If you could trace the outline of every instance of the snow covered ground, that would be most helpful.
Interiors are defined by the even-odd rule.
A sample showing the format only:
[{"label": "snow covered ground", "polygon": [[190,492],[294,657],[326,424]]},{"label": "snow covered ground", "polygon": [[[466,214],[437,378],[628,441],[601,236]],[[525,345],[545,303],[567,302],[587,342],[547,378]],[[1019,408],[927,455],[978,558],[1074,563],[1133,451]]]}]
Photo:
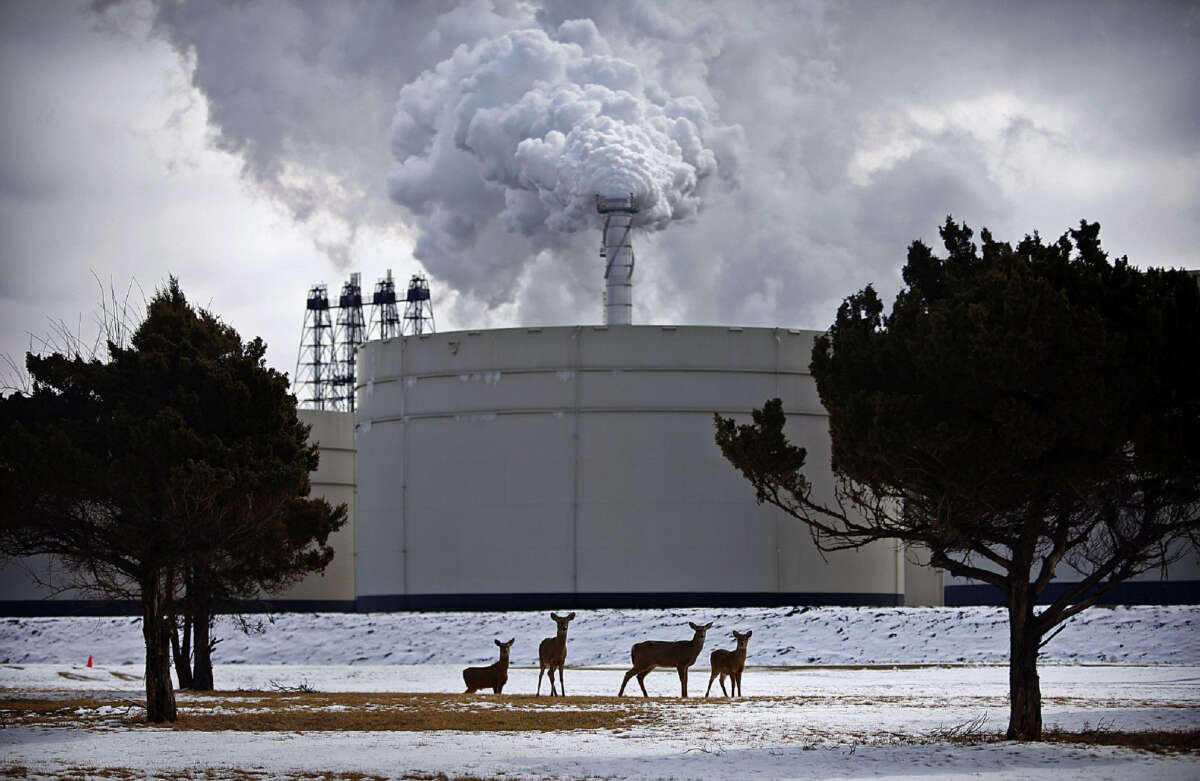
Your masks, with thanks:
[{"label": "snow covered ground", "polygon": [[[625,729],[560,732],[399,732],[213,733],[141,728],[15,727],[0,730],[0,768],[24,767],[34,776],[55,777],[72,768],[129,768],[151,777],[235,776],[240,770],[267,777],[362,773],[386,777],[436,773],[507,778],[971,778],[1200,778],[1200,757],[1091,746],[982,742],[972,745],[945,741],[945,731],[982,717],[985,732],[1002,732],[1007,719],[1006,627],[1003,612],[989,608],[918,609],[824,608],[739,610],[581,611],[571,627],[566,685],[571,695],[614,695],[632,642],[643,638],[686,639],[688,621],[714,621],[705,650],[689,678],[689,694],[703,696],[710,649],[732,646],[728,631],[753,629],[741,701],[662,700],[657,722]],[[305,684],[319,691],[460,692],[462,667],[495,659],[494,638],[517,637],[506,695],[535,692],[537,641],[554,632],[546,613],[282,615],[263,634],[246,637],[222,628],[215,673],[219,690],[258,689]],[[1200,724],[1200,607],[1140,607],[1087,610],[1046,647],[1041,670],[1045,724],[1074,731],[1099,725],[1114,730],[1196,730]],[[131,618],[37,619],[0,619],[0,698],[37,690],[50,697],[86,693],[140,696],[141,627]],[[652,696],[677,697],[676,674],[659,670],[646,680]],[[181,692],[181,708],[195,697]],[[84,666],[90,653],[98,666]]]},{"label": "snow covered ground", "polygon": [[[730,630],[753,630],[747,664],[780,666],[1006,663],[1008,645],[1007,615],[1000,607],[961,608],[771,608],[578,611],[568,633],[571,665],[626,665],[631,644],[642,638],[689,639],[687,622],[714,623],[705,648],[731,647]],[[544,611],[473,613],[287,614],[277,615],[262,634],[244,635],[224,623],[214,631],[222,639],[214,658],[219,664],[474,664],[495,658],[493,639],[517,638],[512,650],[513,665],[536,664],[538,641],[554,633],[554,625]],[[1075,617],[1043,650],[1042,663],[1200,664],[1200,606],[1137,606],[1090,609]],[[139,617],[97,618],[0,618],[0,663],[79,663],[91,655],[101,664],[142,664],[144,658]]]}]

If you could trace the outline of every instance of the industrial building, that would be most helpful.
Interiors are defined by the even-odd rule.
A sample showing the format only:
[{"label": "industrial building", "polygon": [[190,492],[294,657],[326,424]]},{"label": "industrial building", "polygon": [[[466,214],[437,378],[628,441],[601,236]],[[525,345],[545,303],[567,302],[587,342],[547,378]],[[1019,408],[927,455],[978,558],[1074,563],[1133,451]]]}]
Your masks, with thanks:
[{"label": "industrial building", "polygon": [[[725,461],[714,442],[714,414],[744,418],[771,397],[783,399],[789,439],[806,448],[814,498],[829,500],[833,491],[827,418],[808,368],[815,331],[711,326],[632,325],[636,198],[598,196],[605,284],[602,325],[434,332],[429,284],[419,275],[412,277],[401,318],[391,272],[376,285],[367,320],[357,273],[332,303],[323,284],[309,290],[294,389],[322,453],[312,492],[349,507],[349,523],[331,539],[336,556],[326,571],[271,599],[275,609],[359,611],[704,606],[980,604],[997,602],[996,590],[919,565],[921,553],[884,540],[854,551],[821,554],[804,525],[769,505],[757,505],[752,487]],[[71,592],[51,596],[26,574],[52,566],[47,558],[0,564],[0,614],[110,612],[121,607],[99,604]],[[1110,602],[1180,602],[1200,600],[1200,563],[1195,555],[1173,566],[1170,580],[1149,572],[1111,592]]]},{"label": "industrial building", "polygon": [[[827,417],[807,369],[815,332],[782,329],[673,326],[577,326],[436,333],[369,342],[361,350],[356,414],[305,411],[324,454],[313,486],[334,501],[345,492],[344,471],[326,462],[326,441],[335,442],[334,457],[344,461],[348,442],[358,447],[353,529],[339,533],[354,540],[353,578],[347,561],[323,579],[359,611],[752,605],[921,605],[998,603],[988,587],[919,565],[921,552],[883,541],[858,550],[821,555],[804,526],[772,506],[757,506],[751,486],[723,459],[713,440],[713,413],[744,417],[770,397],[784,399],[789,438],[808,449],[808,474],[818,497],[832,494]],[[1172,566],[1169,580],[1157,571],[1139,576],[1111,591],[1105,602],[1195,602],[1199,568],[1194,556]],[[315,600],[314,592],[288,596]]]},{"label": "industrial building", "polygon": [[756,505],[752,487],[725,461],[713,441],[713,413],[741,415],[775,395],[785,399],[791,436],[809,447],[816,493],[830,493],[827,422],[807,368],[814,332],[758,328],[626,326],[619,325],[452,332],[367,343],[360,352],[357,422],[356,586],[359,610],[793,604],[904,604],[907,579],[904,551],[888,542],[822,558],[805,528],[772,507]]}]

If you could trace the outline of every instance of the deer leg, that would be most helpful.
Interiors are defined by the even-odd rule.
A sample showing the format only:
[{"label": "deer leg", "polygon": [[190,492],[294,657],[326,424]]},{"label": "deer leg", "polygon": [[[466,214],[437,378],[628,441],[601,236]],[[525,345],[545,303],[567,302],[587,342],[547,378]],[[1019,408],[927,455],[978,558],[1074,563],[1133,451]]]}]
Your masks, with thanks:
[{"label": "deer leg", "polygon": [[[544,664],[540,663],[539,666],[539,676],[537,690],[537,696],[540,696],[540,688],[542,683],[542,679],[545,668]],[[551,677],[552,679],[552,672]]]},{"label": "deer leg", "polygon": [[566,696],[565,687],[565,683],[563,679],[563,670],[565,663],[564,665],[560,665],[558,669],[559,673],[560,690],[561,696]]},{"label": "deer leg", "polygon": [[718,673],[715,669],[711,673],[707,688],[704,696],[707,698],[711,690],[712,684],[717,677]]},{"label": "deer leg", "polygon": [[687,698],[687,672],[688,668],[685,666],[680,666],[678,669],[679,676],[681,684],[681,698]]},{"label": "deer leg", "polygon": [[556,696],[559,694],[556,690],[554,676],[555,666],[553,663],[549,666],[548,673],[548,677],[551,689],[550,696]]},{"label": "deer leg", "polygon": [[628,671],[625,675],[618,694],[619,697],[623,695],[626,685],[631,678],[636,674],[637,668],[635,667]]},{"label": "deer leg", "polygon": [[645,698],[648,698],[648,693],[644,685],[644,679],[653,669],[652,667],[644,670],[637,675],[637,679],[642,691]]},{"label": "deer leg", "polygon": [[[719,682],[721,686],[722,694],[728,698],[729,694],[726,690],[725,683],[727,676],[724,672],[720,676]],[[730,683],[730,690],[734,689],[733,688],[733,680],[732,675],[729,675]]]},{"label": "deer leg", "polygon": [[741,681],[742,673],[739,671],[732,676],[731,689],[736,684],[736,696],[741,697],[742,695],[742,690]]}]

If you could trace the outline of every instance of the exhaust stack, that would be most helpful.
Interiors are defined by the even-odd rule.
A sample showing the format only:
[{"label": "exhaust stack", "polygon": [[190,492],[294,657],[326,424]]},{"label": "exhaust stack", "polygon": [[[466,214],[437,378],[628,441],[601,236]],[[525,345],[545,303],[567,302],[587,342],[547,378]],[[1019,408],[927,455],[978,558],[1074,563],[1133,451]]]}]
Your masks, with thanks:
[{"label": "exhaust stack", "polygon": [[604,324],[609,325],[627,325],[632,323],[632,276],[634,268],[634,254],[632,244],[632,231],[634,215],[639,212],[639,201],[632,193],[625,197],[606,197],[596,194],[596,210],[602,217],[602,240],[600,255],[605,262]]}]

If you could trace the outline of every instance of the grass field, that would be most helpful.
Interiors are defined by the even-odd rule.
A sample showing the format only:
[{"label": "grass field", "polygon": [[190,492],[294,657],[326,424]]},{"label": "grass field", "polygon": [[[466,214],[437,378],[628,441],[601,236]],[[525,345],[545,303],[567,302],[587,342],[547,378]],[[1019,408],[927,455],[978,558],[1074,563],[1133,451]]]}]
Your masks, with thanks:
[{"label": "grass field", "polygon": [[[751,668],[745,674],[745,698],[702,697],[707,671],[693,669],[690,699],[680,699],[674,672],[657,672],[646,681],[655,697],[613,697],[622,670],[603,667],[567,669],[568,698],[530,695],[538,671],[524,666],[509,671],[514,694],[461,694],[457,666],[317,667],[238,665],[218,668],[218,677],[234,687],[211,693],[179,692],[179,721],[170,726],[147,726],[140,705],[136,667],[111,669],[44,665],[0,665],[1,771],[26,777],[242,779],[277,778],[808,778],[909,777],[936,774],[1052,780],[1092,778],[1190,778],[1200,776],[1200,667],[1047,666],[1043,673],[1046,742],[1020,745],[1002,740],[1007,711],[1006,670],[1000,666]],[[422,685],[439,691],[402,691]]]},{"label": "grass field", "polygon": [[[1041,781],[1200,779],[1200,658],[1199,607],[1174,606],[1087,610],[1045,648],[1040,668],[1046,741],[1019,745],[1002,739],[1008,716],[1007,635],[1003,612],[992,608],[840,608],[582,612],[572,625],[565,698],[537,697],[536,641],[554,630],[545,613],[381,614],[284,614],[263,635],[241,636],[222,627],[214,693],[178,692],[180,720],[170,727],[144,724],[140,626],[132,619],[0,619],[0,773],[35,778],[269,779],[366,778],[468,779],[1017,778]],[[632,639],[681,637],[688,621],[716,621],[708,646],[689,675],[687,701],[674,671],[657,671],[645,681],[651,697],[617,697]],[[704,698],[709,650],[730,645],[728,630],[754,628],[741,699]],[[518,637],[505,694],[463,694],[462,667],[494,660],[493,637]]]}]

